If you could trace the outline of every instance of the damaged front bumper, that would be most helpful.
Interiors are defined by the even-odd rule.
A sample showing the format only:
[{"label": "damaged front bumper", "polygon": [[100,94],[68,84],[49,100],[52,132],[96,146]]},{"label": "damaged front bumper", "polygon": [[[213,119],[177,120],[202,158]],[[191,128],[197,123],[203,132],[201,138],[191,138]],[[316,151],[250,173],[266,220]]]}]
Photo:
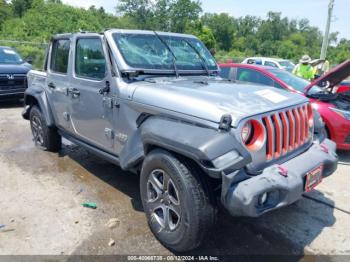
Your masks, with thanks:
[{"label": "damaged front bumper", "polygon": [[305,152],[290,160],[280,165],[273,165],[263,170],[262,174],[255,176],[248,175],[243,169],[227,175],[222,174],[223,180],[221,201],[227,210],[234,216],[240,216],[257,217],[265,213],[290,204],[301,198],[304,193],[306,174],[318,167],[323,166],[322,177],[326,177],[332,174],[337,168],[338,157],[335,152],[336,146],[334,142],[327,139],[320,144],[315,143]]}]

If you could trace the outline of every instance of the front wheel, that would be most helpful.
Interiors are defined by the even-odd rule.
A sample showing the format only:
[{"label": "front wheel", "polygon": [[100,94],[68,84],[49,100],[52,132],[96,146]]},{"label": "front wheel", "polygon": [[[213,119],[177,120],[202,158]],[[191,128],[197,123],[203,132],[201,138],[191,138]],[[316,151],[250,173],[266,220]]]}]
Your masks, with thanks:
[{"label": "front wheel", "polygon": [[192,166],[181,162],[173,155],[166,151],[162,150],[154,150],[146,156],[141,171],[140,186],[143,205],[151,231],[162,244],[172,250],[180,252],[187,251],[198,247],[215,220],[215,209],[210,202],[208,195],[205,191],[201,182],[198,178],[200,171]]}]

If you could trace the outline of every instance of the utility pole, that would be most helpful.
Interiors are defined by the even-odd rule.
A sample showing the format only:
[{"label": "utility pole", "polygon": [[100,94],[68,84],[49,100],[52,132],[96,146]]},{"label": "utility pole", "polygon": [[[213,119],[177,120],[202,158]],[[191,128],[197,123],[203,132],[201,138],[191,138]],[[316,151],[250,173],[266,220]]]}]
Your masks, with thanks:
[{"label": "utility pole", "polygon": [[330,0],[330,2],[328,8],[328,14],[327,21],[324,38],[323,37],[323,42],[321,52],[320,59],[326,59],[327,51],[329,43],[329,38],[331,22],[334,5],[334,1],[336,0]]}]

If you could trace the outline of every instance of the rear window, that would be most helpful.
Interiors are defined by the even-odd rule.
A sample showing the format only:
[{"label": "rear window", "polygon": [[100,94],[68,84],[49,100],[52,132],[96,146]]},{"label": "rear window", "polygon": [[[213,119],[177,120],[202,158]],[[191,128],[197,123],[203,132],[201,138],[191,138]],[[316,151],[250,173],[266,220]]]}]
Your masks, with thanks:
[{"label": "rear window", "polygon": [[50,67],[51,71],[58,73],[65,74],[67,74],[68,69],[68,65],[70,46],[70,40],[66,39],[62,39],[58,40],[54,40],[52,48],[51,63]]}]

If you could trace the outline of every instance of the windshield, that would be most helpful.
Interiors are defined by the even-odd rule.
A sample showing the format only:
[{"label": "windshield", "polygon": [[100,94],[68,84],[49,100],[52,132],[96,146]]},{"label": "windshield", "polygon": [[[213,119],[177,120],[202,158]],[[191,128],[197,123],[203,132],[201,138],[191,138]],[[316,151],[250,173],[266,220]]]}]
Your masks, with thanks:
[{"label": "windshield", "polygon": [[279,64],[289,72],[292,72],[295,66],[295,65],[288,60],[281,60],[283,61],[279,61]]},{"label": "windshield", "polygon": [[23,61],[21,57],[13,50],[8,48],[0,48],[0,64],[19,64],[23,63]]},{"label": "windshield", "polygon": [[[268,71],[289,86],[298,91],[304,93],[305,89],[310,83],[310,82],[306,80],[296,76],[286,71],[275,69],[269,69]],[[314,94],[319,92],[323,90],[319,86],[315,86],[310,89],[309,94]]]},{"label": "windshield", "polygon": [[[216,62],[202,42],[194,38],[173,36],[169,36],[148,34],[118,33],[114,33],[113,37],[126,63],[131,67],[136,69],[167,70],[174,70],[174,55],[176,60],[176,66],[178,70],[206,70],[203,59],[204,59],[208,69],[211,70],[217,70]],[[162,40],[169,46],[173,54],[170,51],[162,41]]]}]

